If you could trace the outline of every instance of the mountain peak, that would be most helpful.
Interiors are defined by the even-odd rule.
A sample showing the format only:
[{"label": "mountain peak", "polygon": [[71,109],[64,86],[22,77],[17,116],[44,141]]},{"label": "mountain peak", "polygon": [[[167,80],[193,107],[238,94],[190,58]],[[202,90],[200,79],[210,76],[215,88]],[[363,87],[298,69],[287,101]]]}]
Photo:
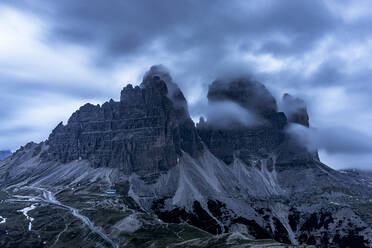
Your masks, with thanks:
[{"label": "mountain peak", "polygon": [[145,74],[143,78],[143,81],[141,85],[145,86],[147,83],[153,81],[153,80],[158,81],[164,81],[167,85],[167,83],[172,82],[172,78],[168,70],[165,66],[161,65],[154,65],[150,67],[150,68]]},{"label": "mountain peak", "polygon": [[282,103],[283,110],[285,113],[287,117],[289,122],[296,123],[304,126],[309,127],[309,117],[307,112],[307,108],[305,102],[301,99],[293,96],[287,93],[286,92],[283,96]]},{"label": "mountain peak", "polygon": [[[194,125],[188,113],[186,100],[178,87],[172,80],[169,74],[164,72],[163,68],[158,66],[150,69],[146,74],[140,86],[133,87],[130,83],[121,92],[120,102],[110,101],[100,105],[86,104],[73,114],[66,125],[58,125],[49,137],[49,160],[58,160],[64,163],[81,159],[90,161],[94,167],[103,167],[118,168],[126,174],[136,173],[142,176],[154,175],[167,170],[177,164],[177,159],[184,150],[195,157],[202,148],[202,146]],[[168,88],[172,89],[173,94],[171,96]]]},{"label": "mountain peak", "polygon": [[[227,164],[232,164],[237,158],[247,163],[254,158],[260,158],[265,157],[274,152],[285,140],[284,128],[287,124],[287,120],[284,114],[277,111],[277,104],[275,99],[263,84],[246,78],[240,78],[233,80],[216,80],[210,85],[208,93],[208,99],[209,105],[216,105],[220,108],[216,111],[216,116],[209,116],[206,121],[202,120],[197,126],[199,134],[210,151],[217,157],[222,160]],[[227,107],[228,111],[222,112],[223,106]],[[228,128],[220,124],[224,122],[228,124]],[[232,116],[233,109],[236,115]]]},{"label": "mountain peak", "polygon": [[212,83],[209,88],[208,95],[208,99],[210,102],[229,101],[239,104],[242,107],[260,116],[266,117],[273,113],[277,112],[277,104],[275,99],[272,95],[262,83],[245,78],[238,78],[240,79],[229,80],[231,81],[223,80],[217,80]]}]

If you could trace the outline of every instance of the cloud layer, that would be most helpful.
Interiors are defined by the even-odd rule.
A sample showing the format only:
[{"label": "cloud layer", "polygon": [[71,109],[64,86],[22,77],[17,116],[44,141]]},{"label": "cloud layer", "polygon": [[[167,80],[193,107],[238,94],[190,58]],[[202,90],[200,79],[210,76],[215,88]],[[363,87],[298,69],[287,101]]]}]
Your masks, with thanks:
[{"label": "cloud layer", "polygon": [[[30,140],[39,141],[46,138],[51,128],[61,120],[66,120],[72,111],[86,101],[100,103],[107,99],[117,98],[121,88],[128,83],[138,83],[146,70],[153,64],[164,64],[170,71],[189,101],[191,114],[196,117],[206,105],[207,86],[215,79],[230,76],[248,75],[264,83],[279,100],[285,91],[303,98],[308,106],[311,126],[324,130],[328,128],[338,134],[333,136],[327,132],[321,135],[330,135],[334,138],[340,138],[340,143],[370,143],[361,137],[372,136],[371,124],[372,120],[371,104],[372,84],[371,62],[372,46],[372,4],[366,0],[351,1],[343,0],[319,1],[276,0],[248,1],[241,0],[223,1],[164,0],[160,2],[115,0],[108,2],[98,0],[78,1],[5,0],[0,3],[0,27],[2,34],[0,41],[0,149],[14,149]],[[340,161],[334,167],[344,167],[355,161],[354,150],[349,147],[334,147],[333,150],[325,149],[324,161]],[[344,135],[344,130],[357,130],[357,138]],[[368,168],[365,160],[359,165]]]}]

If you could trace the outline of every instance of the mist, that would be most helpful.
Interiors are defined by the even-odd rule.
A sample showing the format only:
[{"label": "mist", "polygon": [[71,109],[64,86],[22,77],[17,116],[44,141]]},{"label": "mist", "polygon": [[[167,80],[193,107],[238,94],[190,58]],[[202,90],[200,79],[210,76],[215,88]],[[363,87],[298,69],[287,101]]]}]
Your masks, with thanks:
[{"label": "mist", "polygon": [[363,133],[349,128],[348,127],[338,126],[315,128],[308,128],[301,125],[295,124],[290,124],[287,130],[288,133],[294,136],[311,151],[317,150],[321,150],[325,151],[328,155],[341,155],[339,154],[348,155],[363,155],[372,153],[372,136],[367,136]]},{"label": "mist", "polygon": [[240,125],[248,127],[252,127],[260,124],[264,121],[253,113],[242,107],[236,103],[229,101],[222,101],[220,102],[211,102],[206,106],[205,106],[201,115],[205,117],[209,125],[218,128],[232,128],[237,125]]}]

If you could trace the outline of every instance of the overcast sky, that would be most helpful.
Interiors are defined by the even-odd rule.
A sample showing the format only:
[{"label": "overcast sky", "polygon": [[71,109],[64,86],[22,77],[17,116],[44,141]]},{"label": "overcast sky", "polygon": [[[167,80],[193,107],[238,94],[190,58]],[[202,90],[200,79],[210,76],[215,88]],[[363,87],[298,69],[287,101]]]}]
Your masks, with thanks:
[{"label": "overcast sky", "polygon": [[1,0],[0,8],[0,149],[16,149],[29,141],[39,142],[46,139],[51,130],[61,121],[66,121],[73,111],[86,102],[101,103],[112,98],[118,100],[120,91],[127,83],[138,84],[146,70],[152,65],[159,64],[166,66],[187,97],[192,115],[196,118],[200,113],[198,106],[205,104],[206,89],[213,79],[226,75],[248,74],[265,84],[278,100],[286,92],[304,99],[308,106],[311,126],[317,129],[306,135],[316,141],[321,151],[321,160],[335,168],[355,167],[372,169],[372,44],[372,1],[350,1],[338,0],[328,1],[284,0],[230,1],[166,0],[158,1],[136,0],[121,1],[83,0],[44,1],[38,0]]}]

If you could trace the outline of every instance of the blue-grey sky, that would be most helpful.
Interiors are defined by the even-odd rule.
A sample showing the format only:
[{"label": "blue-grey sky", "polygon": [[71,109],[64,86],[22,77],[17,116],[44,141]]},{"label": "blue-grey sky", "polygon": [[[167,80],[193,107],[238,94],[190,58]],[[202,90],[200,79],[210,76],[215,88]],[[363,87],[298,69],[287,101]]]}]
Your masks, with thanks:
[{"label": "blue-grey sky", "polygon": [[187,97],[192,115],[196,117],[201,114],[201,107],[206,101],[207,86],[216,78],[227,75],[248,74],[265,84],[278,99],[286,92],[301,97],[307,102],[312,130],[306,134],[307,142],[314,143],[321,150],[321,159],[334,168],[356,167],[372,169],[372,96],[372,2],[368,0],[331,0],[327,1],[271,0],[246,1],[242,0],[205,0],[164,0],[160,1],[130,0],[124,1],[78,0],[51,1],[33,0],[1,0],[0,8],[0,149],[16,149],[29,141],[39,142],[46,139],[49,133],[58,122],[67,120],[73,111],[86,102],[101,103],[111,98],[118,99],[121,88],[130,82],[136,85],[152,64],[162,64],[166,66]]}]

